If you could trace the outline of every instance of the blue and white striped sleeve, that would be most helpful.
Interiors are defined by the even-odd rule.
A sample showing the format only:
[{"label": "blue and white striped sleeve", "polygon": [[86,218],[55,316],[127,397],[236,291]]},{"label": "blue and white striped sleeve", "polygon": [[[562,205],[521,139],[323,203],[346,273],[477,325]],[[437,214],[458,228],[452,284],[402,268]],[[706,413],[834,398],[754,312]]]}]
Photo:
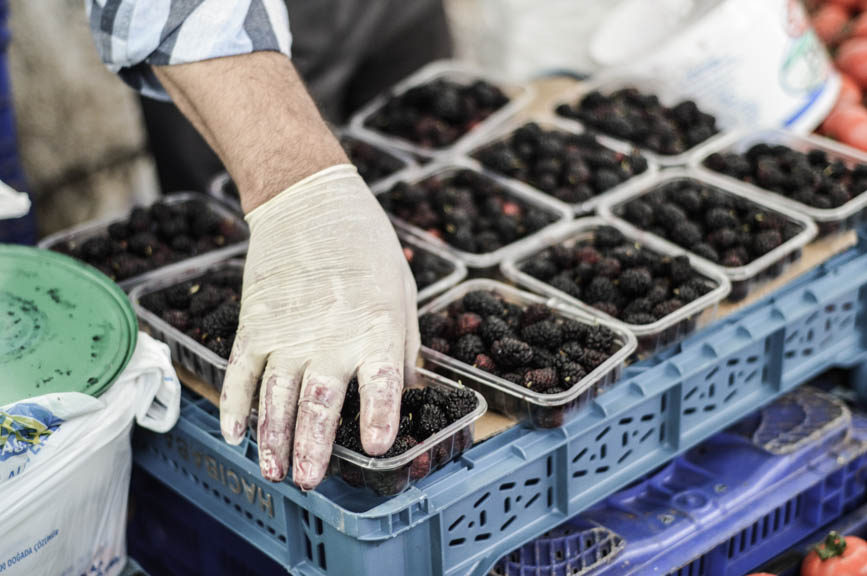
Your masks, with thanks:
[{"label": "blue and white striped sleeve", "polygon": [[84,0],[93,37],[102,60],[111,71],[118,73],[125,82],[145,95],[168,101],[168,96],[149,66],[170,65],[267,50],[278,51],[290,56],[291,40],[287,10],[284,0]]}]

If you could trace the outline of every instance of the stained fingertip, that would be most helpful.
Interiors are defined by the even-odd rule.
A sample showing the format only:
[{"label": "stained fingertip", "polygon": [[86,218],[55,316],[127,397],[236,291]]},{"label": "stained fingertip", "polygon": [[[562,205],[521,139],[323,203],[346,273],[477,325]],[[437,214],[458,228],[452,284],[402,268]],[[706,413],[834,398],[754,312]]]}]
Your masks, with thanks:
[{"label": "stained fingertip", "polygon": [[248,335],[242,324],[238,330],[226,370],[226,375],[223,379],[223,389],[220,395],[220,430],[228,444],[239,445],[247,432],[247,426],[254,393],[265,364],[265,358],[251,353]]},{"label": "stained fingertip", "polygon": [[361,402],[361,410],[360,421],[362,446],[367,453],[373,456],[384,454],[391,446],[396,438],[399,421],[401,393],[404,385],[403,371],[400,363],[392,362],[369,362],[361,364],[358,371],[359,391]]},{"label": "stained fingertip", "polygon": [[260,394],[257,434],[260,470],[264,479],[271,481],[282,481],[286,476],[288,469],[288,448],[285,444],[289,439],[284,439],[282,443],[275,441],[275,435],[271,430],[274,425],[271,418],[281,409],[269,401],[269,397],[274,395],[268,391],[275,385],[275,376],[266,374],[262,390]]},{"label": "stained fingertip", "polygon": [[266,367],[259,399],[258,439],[260,471],[266,480],[280,482],[287,476],[289,469],[290,454],[293,443],[294,428],[300,384],[300,379],[291,362],[286,362],[272,355]]},{"label": "stained fingertip", "polygon": [[348,378],[331,374],[324,370],[318,371],[314,368],[307,368],[301,388],[295,432],[293,459],[293,480],[302,490],[313,490],[321,481],[325,475],[330,458],[345,393]]},{"label": "stained fingertip", "polygon": [[293,482],[301,489],[305,491],[314,490],[321,482],[325,475],[327,467],[327,462],[324,463],[308,459],[295,459],[293,466]]},{"label": "stained fingertip", "polygon": [[241,419],[230,416],[221,415],[221,432],[226,442],[231,445],[239,445],[245,437],[247,426],[247,419]]}]

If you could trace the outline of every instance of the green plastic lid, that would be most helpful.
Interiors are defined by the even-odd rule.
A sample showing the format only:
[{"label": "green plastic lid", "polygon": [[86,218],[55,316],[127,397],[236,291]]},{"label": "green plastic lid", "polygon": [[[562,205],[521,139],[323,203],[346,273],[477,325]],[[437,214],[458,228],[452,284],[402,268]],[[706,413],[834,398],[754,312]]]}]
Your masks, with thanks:
[{"label": "green plastic lid", "polygon": [[28,247],[0,244],[0,406],[28,398],[46,394],[75,391],[97,396],[109,387],[126,366],[134,352],[137,336],[137,321],[128,299],[121,289],[99,271],[64,255]]}]

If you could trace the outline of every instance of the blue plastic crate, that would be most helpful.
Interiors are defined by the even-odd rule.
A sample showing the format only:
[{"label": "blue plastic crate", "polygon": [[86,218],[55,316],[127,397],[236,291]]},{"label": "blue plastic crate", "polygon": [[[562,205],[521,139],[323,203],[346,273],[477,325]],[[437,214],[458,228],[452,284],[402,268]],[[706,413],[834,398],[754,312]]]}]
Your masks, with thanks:
[{"label": "blue plastic crate", "polygon": [[216,409],[204,400],[184,399],[179,424],[166,436],[141,432],[136,441],[136,462],[296,574],[320,575],[485,575],[502,556],[553,528],[761,406],[833,366],[851,366],[867,362],[864,331],[867,308],[867,242],[862,238],[858,245],[772,295],[647,360],[627,368],[621,381],[560,429],[538,430],[516,427],[478,445],[430,477],[391,499],[369,498],[336,479],[328,479],[314,492],[304,493],[288,483],[272,484],[261,479],[254,442],[247,440],[235,448],[222,442]]},{"label": "blue plastic crate", "polygon": [[130,555],[149,573],[162,576],[263,576],[285,574],[285,569],[234,533],[213,520],[210,516],[157,480],[135,467],[133,472],[130,491],[131,510],[127,530],[127,548]]},{"label": "blue plastic crate", "polygon": [[865,501],[867,490],[867,418],[852,415],[839,399],[806,387],[790,393],[729,429],[693,448],[649,478],[614,495],[561,526],[551,533],[518,549],[499,562],[493,574],[512,576],[625,576],[647,574],[705,576],[740,576]]}]

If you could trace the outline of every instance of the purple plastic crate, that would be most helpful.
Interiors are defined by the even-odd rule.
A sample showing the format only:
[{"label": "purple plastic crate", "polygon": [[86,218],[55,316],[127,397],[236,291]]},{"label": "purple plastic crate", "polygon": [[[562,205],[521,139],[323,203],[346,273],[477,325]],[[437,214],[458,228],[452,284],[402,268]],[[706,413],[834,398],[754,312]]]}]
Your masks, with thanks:
[{"label": "purple plastic crate", "polygon": [[867,477],[867,418],[852,415],[842,401],[808,387],[794,391],[681,456],[651,476],[614,495],[552,531],[500,560],[493,573],[511,576],[573,575],[618,576],[650,574],[688,576],[740,576],[864,501]]},{"label": "purple plastic crate", "polygon": [[781,576],[799,576],[802,561],[814,546],[825,538],[831,530],[846,536],[852,535],[867,539],[867,503],[828,525],[811,534],[788,550],[770,560],[754,571],[759,572],[765,572]]}]

